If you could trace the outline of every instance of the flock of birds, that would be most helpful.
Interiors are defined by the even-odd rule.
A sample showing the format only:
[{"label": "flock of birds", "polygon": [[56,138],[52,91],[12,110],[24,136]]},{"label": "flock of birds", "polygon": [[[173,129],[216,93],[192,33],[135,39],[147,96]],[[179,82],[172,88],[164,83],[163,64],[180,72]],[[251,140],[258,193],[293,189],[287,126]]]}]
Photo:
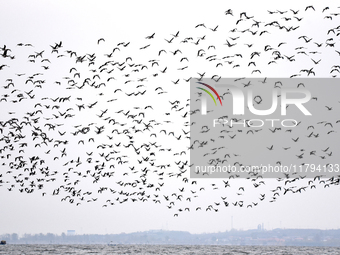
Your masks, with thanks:
[{"label": "flock of birds", "polygon": [[[272,128],[238,130],[230,127],[223,127],[224,133],[208,141],[204,137],[210,135],[208,127],[199,127],[204,134],[195,140],[190,137],[191,115],[200,111],[192,111],[192,102],[187,93],[190,85],[207,78],[217,83],[227,73],[233,72],[258,77],[289,66],[290,78],[322,76],[327,72],[329,77],[336,77],[340,73],[338,44],[340,29],[336,22],[340,13],[340,9],[325,8],[320,11],[309,5],[303,10],[270,10],[262,17],[271,21],[263,21],[245,12],[237,13],[230,9],[223,14],[230,29],[221,28],[227,24],[210,25],[201,22],[191,29],[190,35],[177,30],[166,38],[159,37],[157,32],[151,33],[137,42],[119,42],[113,46],[103,38],[98,38],[96,51],[100,52],[105,48],[105,53],[87,53],[67,49],[67,41],[61,41],[39,50],[29,43],[7,44],[0,47],[0,73],[1,91],[0,100],[2,108],[0,126],[0,154],[1,162],[0,187],[11,192],[29,193],[41,192],[42,196],[59,196],[61,200],[76,205],[99,201],[103,207],[136,202],[148,202],[164,204],[177,216],[181,213],[201,210],[217,212],[223,208],[233,206],[251,208],[263,201],[275,202],[282,195],[305,192],[318,187],[325,188],[340,184],[339,174],[325,179],[322,174],[308,179],[302,174],[286,174],[275,180],[275,188],[268,190],[267,181],[259,174],[251,174],[241,182],[234,180],[240,176],[233,175],[226,179],[205,180],[190,178],[190,167],[196,163],[190,157],[190,152],[204,146],[203,158],[211,157],[206,161],[213,164],[225,161],[234,164],[244,164],[230,146],[217,146],[217,140],[225,144],[242,135],[259,135],[259,131],[284,135],[289,134],[290,144],[283,147],[278,144],[258,144],[269,152],[280,148],[281,153],[299,149],[299,153],[293,153],[294,158],[318,157],[326,159],[336,154],[332,147],[298,148],[298,138],[290,129]],[[340,121],[326,121],[305,128],[310,138],[322,138],[336,134]],[[308,34],[314,32],[305,19],[310,14],[322,24],[317,38]],[[212,201],[201,201],[199,196],[207,192],[213,192]],[[242,87],[252,86],[251,81],[241,77],[239,81]],[[327,105],[325,110],[335,112],[339,105]],[[258,193],[258,197],[250,200],[247,192]],[[259,105],[263,98],[256,96],[253,101]],[[324,128],[322,132],[316,132],[317,125]]]}]

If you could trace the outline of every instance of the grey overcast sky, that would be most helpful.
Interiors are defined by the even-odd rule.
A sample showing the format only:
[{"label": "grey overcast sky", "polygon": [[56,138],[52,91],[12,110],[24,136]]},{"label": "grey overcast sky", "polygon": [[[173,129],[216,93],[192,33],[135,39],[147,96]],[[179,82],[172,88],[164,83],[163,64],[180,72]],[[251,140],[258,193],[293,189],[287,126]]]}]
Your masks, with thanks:
[{"label": "grey overcast sky", "polygon": [[[1,10],[0,21],[0,47],[7,46],[15,56],[14,63],[0,57],[0,64],[11,66],[0,71],[0,95],[10,94],[12,89],[4,89],[8,78],[17,79],[16,88],[26,92],[30,90],[16,74],[25,73],[25,78],[36,72],[45,72],[26,63],[27,56],[44,50],[44,56],[51,56],[51,47],[62,40],[63,46],[59,53],[69,56],[66,50],[76,51],[80,55],[95,53],[99,58],[110,52],[121,42],[131,42],[124,52],[117,52],[117,61],[125,61],[128,56],[138,63],[147,63],[151,59],[159,59],[158,49],[166,48],[169,59],[162,59],[158,71],[168,67],[168,72],[151,82],[162,87],[169,92],[169,98],[150,97],[144,103],[150,102],[155,111],[155,117],[171,109],[162,109],[164,101],[175,100],[177,95],[184,103],[189,96],[189,83],[181,83],[180,87],[171,87],[178,77],[171,70],[188,66],[187,72],[183,78],[196,77],[198,72],[214,73],[212,66],[204,66],[196,56],[197,48],[189,62],[177,63],[169,55],[178,48],[191,53],[193,44],[168,44],[164,39],[170,40],[178,30],[180,39],[192,36],[194,41],[205,34],[194,28],[198,24],[203,23],[208,27],[207,38],[211,44],[223,45],[230,36],[229,31],[234,28],[238,16],[243,12],[261,22],[273,21],[268,11],[282,11],[301,10],[296,16],[305,18],[299,23],[293,18],[293,26],[301,25],[301,33],[305,33],[308,37],[325,44],[328,28],[338,26],[339,16],[333,16],[333,20],[324,19],[323,9],[327,6],[335,13],[340,13],[340,8],[331,1],[130,1],[37,1],[15,1],[0,1]],[[192,182],[188,171],[179,178],[164,177],[162,181],[156,176],[149,177],[149,183],[165,183],[157,199],[150,190],[151,197],[145,202],[126,202],[112,201],[116,205],[103,207],[108,199],[112,199],[109,192],[97,193],[100,187],[116,187],[118,193],[121,189],[117,184],[119,177],[107,178],[99,183],[93,183],[93,179],[85,178],[80,185],[82,192],[92,191],[92,197],[100,200],[89,203],[85,201],[78,206],[61,200],[63,195],[52,196],[54,188],[67,183],[61,178],[54,182],[45,182],[43,190],[36,189],[33,193],[19,192],[20,187],[12,177],[22,172],[9,171],[8,164],[0,167],[1,179],[16,185],[12,189],[8,183],[0,183],[0,234],[11,233],[60,233],[75,229],[77,234],[97,234],[130,232],[156,229],[188,231],[192,233],[214,232],[230,230],[233,217],[233,229],[252,229],[263,223],[265,228],[310,228],[331,229],[340,227],[339,215],[339,186],[333,185],[327,189],[320,184],[317,189],[308,188],[306,192],[281,194],[273,204],[268,199],[251,208],[232,206],[232,202],[241,200],[238,187],[245,186],[241,199],[249,202],[258,201],[261,193],[269,196],[278,185],[276,179],[268,179],[258,190],[254,190],[252,183],[243,179],[229,181],[233,188],[226,190],[221,179],[206,180],[199,178],[197,187],[192,188],[186,183],[183,201],[176,201],[174,208],[169,209],[163,195],[181,194],[179,190],[184,186],[182,179],[186,177]],[[70,74],[69,69],[75,64],[69,60],[60,60],[54,62],[38,64],[39,68],[45,64],[51,67],[43,76],[51,85],[52,90],[35,88],[36,98],[64,95],[65,90],[51,83]],[[304,68],[312,68],[311,63],[296,56],[297,60],[293,63],[286,62],[274,67],[263,67],[257,77],[288,77]],[[262,51],[265,45],[273,45],[284,40],[293,48],[305,45],[294,36],[279,31],[271,36],[251,38],[248,42],[254,44],[254,50]],[[329,71],[332,65],[339,64],[339,58],[333,49],[323,47],[324,55],[312,57],[323,61],[315,68],[317,77],[330,77]],[[20,118],[38,102],[16,105],[1,101],[0,120],[5,121],[13,117]],[[252,73],[246,63],[242,67],[219,72],[224,77],[247,77]],[[80,95],[86,105],[97,101],[98,95],[90,89],[80,93],[72,91],[72,99]],[[157,141],[165,148],[187,148],[189,144],[185,141],[174,142],[166,139]],[[77,143],[69,145],[67,153],[75,161],[79,152],[85,154],[90,147],[78,147]],[[126,110],[138,100],[130,97],[109,110],[114,114],[121,109]],[[50,147],[24,149],[27,154],[36,153],[43,158],[47,149],[57,150],[60,156],[63,147],[56,148]],[[49,169],[65,172],[69,167],[47,158]],[[149,43],[158,50],[145,55],[141,54],[139,49]],[[219,47],[221,56],[236,54],[236,49]],[[189,196],[194,197],[196,193],[190,194],[190,190],[205,188],[204,192],[197,191],[198,197],[189,202],[184,199]],[[87,125],[93,120],[77,111],[80,120]],[[174,120],[169,126],[182,133],[182,119],[179,125]],[[94,76],[89,70],[79,68],[82,78]],[[68,121],[62,131],[73,132],[70,127],[80,123]],[[227,197],[230,207],[217,206],[213,203],[222,203],[221,197]],[[107,85],[105,92],[106,99],[117,97]],[[214,213],[205,209],[211,204],[220,211]],[[223,12],[232,8],[235,17],[227,16]],[[104,105],[95,112],[92,117],[111,106]],[[10,152],[12,159],[20,154],[17,150]],[[17,47],[19,43],[32,44],[32,47]],[[125,171],[134,165],[127,165],[117,170]],[[148,40],[144,38],[154,33],[156,38]],[[313,4],[315,12],[304,9]],[[128,176],[121,176],[125,182],[132,181]],[[69,181],[76,182],[77,176],[73,175]],[[215,35],[210,31],[218,25]],[[99,38],[104,38],[105,42],[97,43]],[[0,143],[1,148],[6,145],[3,139]],[[128,192],[140,191],[131,187]],[[240,52],[248,55],[247,48]],[[190,211],[178,212],[188,207]],[[139,138],[148,140],[149,135]],[[10,161],[1,158],[1,163]],[[153,199],[161,200],[156,204]],[[339,43],[339,36],[334,42]],[[195,211],[198,206],[203,209]],[[117,80],[119,75],[113,74]],[[164,157],[164,162],[170,158]],[[218,189],[213,189],[215,183]]]}]

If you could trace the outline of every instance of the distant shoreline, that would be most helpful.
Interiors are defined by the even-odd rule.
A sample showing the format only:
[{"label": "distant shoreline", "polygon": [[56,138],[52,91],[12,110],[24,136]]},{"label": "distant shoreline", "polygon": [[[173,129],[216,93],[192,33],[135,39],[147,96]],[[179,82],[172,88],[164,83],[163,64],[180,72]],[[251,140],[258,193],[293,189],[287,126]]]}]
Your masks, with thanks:
[{"label": "distant shoreline", "polygon": [[20,237],[16,234],[8,234],[0,236],[0,238],[7,241],[7,244],[21,244],[34,245],[38,244],[55,245],[107,245],[112,244],[112,246],[127,245],[186,245],[195,246],[199,245],[236,246],[295,246],[300,247],[304,246],[313,247],[340,247],[340,229],[331,230],[309,229],[276,229],[272,230],[255,229],[243,231],[234,230],[216,233],[193,234],[183,231],[173,231],[157,230],[129,233],[98,235],[94,234],[70,235],[63,234],[57,235],[49,233],[45,235],[43,234],[25,234]]}]

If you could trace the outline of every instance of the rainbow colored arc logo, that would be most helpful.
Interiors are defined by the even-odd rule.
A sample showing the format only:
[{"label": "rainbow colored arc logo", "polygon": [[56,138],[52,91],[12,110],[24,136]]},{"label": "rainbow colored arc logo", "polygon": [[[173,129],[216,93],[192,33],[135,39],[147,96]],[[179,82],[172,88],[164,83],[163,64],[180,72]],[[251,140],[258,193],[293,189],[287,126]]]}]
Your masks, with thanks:
[{"label": "rainbow colored arc logo", "polygon": [[[196,82],[207,87],[211,90],[212,90],[219,100],[222,107],[222,102],[220,97],[215,89],[211,86],[207,84],[200,82]],[[216,105],[217,105],[216,101],[212,94],[207,90],[203,88],[199,87],[197,87],[197,88],[202,90],[206,92],[206,93],[210,95],[213,100],[215,104]]]}]

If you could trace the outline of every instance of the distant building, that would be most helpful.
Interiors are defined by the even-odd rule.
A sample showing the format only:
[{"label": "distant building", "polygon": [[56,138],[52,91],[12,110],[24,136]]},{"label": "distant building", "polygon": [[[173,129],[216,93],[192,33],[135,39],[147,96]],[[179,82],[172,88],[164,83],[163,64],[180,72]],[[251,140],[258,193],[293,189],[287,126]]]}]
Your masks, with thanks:
[{"label": "distant building", "polygon": [[67,230],[67,236],[74,236],[75,234],[75,230]]}]

